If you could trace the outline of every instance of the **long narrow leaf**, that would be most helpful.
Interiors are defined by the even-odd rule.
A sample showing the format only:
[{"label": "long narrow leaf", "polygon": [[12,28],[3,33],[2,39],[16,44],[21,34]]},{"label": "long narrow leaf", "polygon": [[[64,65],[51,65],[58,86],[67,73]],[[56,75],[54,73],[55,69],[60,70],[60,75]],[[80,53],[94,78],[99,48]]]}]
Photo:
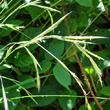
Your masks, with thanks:
[{"label": "long narrow leaf", "polygon": [[102,73],[100,69],[99,69],[97,65],[94,61],[90,56],[91,55],[88,55],[84,49],[79,45],[76,43],[75,42],[76,47],[89,58],[97,74],[99,78],[99,80],[102,86],[102,78],[101,80]]},{"label": "long narrow leaf", "polygon": [[77,40],[67,39],[60,36],[54,35],[48,35],[50,36],[45,36],[41,38],[41,40],[46,39],[52,38],[57,39],[62,41],[73,42],[74,43],[75,42],[85,44],[96,44],[91,42],[86,42],[83,40],[84,41]]},{"label": "long narrow leaf", "polygon": [[7,51],[5,58],[6,57],[7,58],[9,56],[14,45],[12,45]]},{"label": "long narrow leaf", "polygon": [[51,20],[51,25],[53,25],[53,18],[49,10],[47,10]]},{"label": "long narrow leaf", "polygon": [[100,61],[100,59],[103,60],[105,60],[103,58],[91,52],[86,49],[83,48],[83,50],[84,50],[91,55],[99,59]]},{"label": "long narrow leaf", "polygon": [[103,39],[101,38],[106,38],[108,37],[98,36],[66,36],[63,38],[74,39],[84,39],[82,40],[87,39],[91,39],[89,40],[94,39],[101,39],[99,38]]},{"label": "long narrow leaf", "polygon": [[50,11],[53,11],[61,13],[60,11],[49,7],[38,5],[34,5],[36,6]]},{"label": "long narrow leaf", "polygon": [[41,68],[40,64],[38,62],[31,52],[25,47],[24,47],[30,56],[33,60],[36,71],[37,77],[37,87],[39,92],[40,88],[40,79],[38,70],[37,66],[38,64],[40,68]]},{"label": "long narrow leaf", "polygon": [[42,33],[34,38],[32,41],[34,41],[35,44],[35,41],[34,40],[45,35],[46,34],[51,31],[59,25],[61,21],[63,21],[65,18],[66,17],[71,13],[69,13],[67,14],[61,18],[55,23],[47,29]]},{"label": "long narrow leaf", "polygon": [[6,98],[6,94],[4,88],[2,78],[0,74],[0,77],[2,89],[3,98],[4,102],[4,106],[5,110],[9,110],[8,107],[8,103]]}]

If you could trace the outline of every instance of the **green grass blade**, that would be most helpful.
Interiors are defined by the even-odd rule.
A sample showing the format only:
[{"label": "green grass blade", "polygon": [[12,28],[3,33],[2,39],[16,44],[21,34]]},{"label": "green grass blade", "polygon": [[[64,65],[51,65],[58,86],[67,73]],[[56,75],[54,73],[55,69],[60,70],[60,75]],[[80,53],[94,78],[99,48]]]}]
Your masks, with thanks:
[{"label": "green grass blade", "polygon": [[5,59],[10,55],[11,51],[14,46],[13,44],[7,51],[5,58]]},{"label": "green grass blade", "polygon": [[[32,97],[68,97],[66,98],[70,97],[74,97],[73,98],[75,97],[80,98],[85,98],[85,96],[80,96],[76,95],[78,96],[70,95],[32,95]],[[94,97],[88,96],[86,97],[91,99],[95,98],[103,100],[110,100],[110,98],[102,97]],[[24,96],[20,97],[15,97],[8,100],[13,100],[18,99],[31,97],[29,96]],[[1,103],[2,103],[4,102],[0,102]]]},{"label": "green grass blade", "polygon": [[49,10],[47,10],[49,14],[51,21],[51,25],[53,25],[53,18]]},{"label": "green grass blade", "polygon": [[33,39],[31,40],[35,43],[36,43],[36,39],[37,39],[43,36],[54,29],[55,28],[61,23],[59,22],[61,22],[71,13],[69,13],[67,14],[61,18],[55,23],[43,32],[37,36]]},{"label": "green grass blade", "polygon": [[101,80],[102,73],[98,66],[97,65],[94,61],[90,56],[91,55],[88,55],[84,49],[79,45],[76,43],[75,42],[75,46],[83,53],[88,57],[92,64],[94,69],[95,69],[96,72],[99,78],[99,80],[101,84],[102,87],[102,78]]},{"label": "green grass blade", "polygon": [[[20,84],[20,86],[21,89],[23,88],[21,86],[23,86],[33,81],[38,80],[36,78],[25,80],[27,81],[23,81],[21,82],[14,79],[9,78],[4,76],[0,76],[2,77],[3,80],[3,78],[11,81],[15,83],[17,83],[17,86],[16,84],[6,87],[5,88],[6,91],[9,91],[7,90],[18,88]],[[45,76],[40,76],[40,79],[45,78],[53,75],[43,75]],[[2,93],[2,89],[0,87],[0,93]]]},{"label": "green grass blade", "polygon": [[91,52],[86,49],[83,48],[83,50],[84,50],[91,55],[99,59],[100,61],[100,59],[103,60],[105,60],[103,58]]},{"label": "green grass blade", "polygon": [[19,84],[19,83],[14,82],[14,83],[24,90],[27,94],[29,96],[30,96],[31,99],[38,105],[38,104],[32,96],[31,97],[32,94],[22,86],[20,85]]},{"label": "green grass blade", "polygon": [[36,5],[34,6],[36,6],[47,10],[57,12],[62,13],[60,11],[46,6]]},{"label": "green grass blade", "polygon": [[40,90],[40,79],[38,70],[37,65],[41,68],[40,64],[38,62],[31,52],[25,47],[24,47],[30,56],[33,60],[36,71],[37,77],[37,87],[39,92]]}]

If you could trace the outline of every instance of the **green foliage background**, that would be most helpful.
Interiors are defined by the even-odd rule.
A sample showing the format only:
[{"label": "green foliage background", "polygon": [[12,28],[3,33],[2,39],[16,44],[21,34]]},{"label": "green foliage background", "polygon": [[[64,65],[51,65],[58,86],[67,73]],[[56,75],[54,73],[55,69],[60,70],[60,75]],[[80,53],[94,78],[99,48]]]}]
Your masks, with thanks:
[{"label": "green foliage background", "polygon": [[[70,73],[74,73],[81,81],[83,83],[83,87],[87,94],[88,102],[90,105],[92,110],[101,109],[99,105],[105,110],[109,110],[110,108],[109,104],[110,88],[110,38],[110,0],[46,0],[2,0],[0,4],[0,61],[1,59],[0,68],[0,74],[2,79],[0,83],[0,110],[4,110],[6,106],[6,101],[2,100],[6,97],[3,94],[3,89],[4,87],[8,105],[8,110],[37,110],[35,109],[43,110],[83,110],[90,109],[86,106],[84,99],[85,98],[84,93],[78,83]],[[91,93],[90,89],[87,85],[86,79],[83,76],[83,69],[89,81],[96,98],[98,98],[99,106]],[[91,37],[95,37],[98,36],[96,40]],[[83,37],[78,40],[78,36]],[[74,48],[71,48],[74,42]],[[81,62],[82,68],[79,65]],[[77,59],[76,54],[80,60]],[[101,87],[101,80],[103,85]],[[65,15],[70,12],[71,14]],[[47,28],[48,32],[45,31]],[[56,25],[53,23],[57,23]]]}]

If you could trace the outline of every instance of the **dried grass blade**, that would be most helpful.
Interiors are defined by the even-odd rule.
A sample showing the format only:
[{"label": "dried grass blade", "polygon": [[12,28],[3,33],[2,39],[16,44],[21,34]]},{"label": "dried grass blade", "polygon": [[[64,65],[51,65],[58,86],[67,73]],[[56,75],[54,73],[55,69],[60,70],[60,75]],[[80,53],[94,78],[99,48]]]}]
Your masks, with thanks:
[{"label": "dried grass blade", "polygon": [[102,78],[101,80],[102,73],[100,69],[99,69],[97,65],[94,61],[90,56],[91,55],[88,55],[84,49],[79,45],[76,43],[75,42],[76,47],[83,53],[88,57],[92,64],[99,78],[99,80],[101,84],[102,87]]},{"label": "dried grass blade", "polygon": [[41,68],[40,64],[38,62],[31,52],[25,47],[24,47],[32,59],[33,60],[36,71],[37,77],[37,87],[39,92],[40,90],[40,79],[38,70],[37,65]]},{"label": "dried grass blade", "polygon": [[85,39],[91,39],[89,40],[94,39],[101,39],[99,38],[103,39],[101,38],[106,38],[108,37],[96,36],[66,36],[63,38],[70,39],[80,39],[84,40]]},{"label": "dried grass blade", "polygon": [[6,97],[5,89],[4,88],[2,78],[0,74],[0,77],[2,89],[3,98],[4,102],[4,106],[5,110],[9,110],[8,107],[8,103]]}]

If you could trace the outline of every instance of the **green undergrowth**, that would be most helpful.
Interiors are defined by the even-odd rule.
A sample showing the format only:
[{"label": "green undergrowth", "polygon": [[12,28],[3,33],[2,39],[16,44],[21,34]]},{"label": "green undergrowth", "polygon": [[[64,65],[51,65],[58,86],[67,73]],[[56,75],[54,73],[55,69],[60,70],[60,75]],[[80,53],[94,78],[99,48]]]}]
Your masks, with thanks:
[{"label": "green undergrowth", "polygon": [[110,11],[109,7],[110,3],[108,0],[67,0],[8,0],[2,0],[0,3],[0,81],[0,110],[34,110],[38,109],[41,110],[45,109],[52,110],[91,110],[102,109],[106,110],[110,109],[109,104],[108,106],[110,93],[109,94],[110,86],[109,70],[110,62],[110,38],[110,28],[109,24],[110,20]]}]

